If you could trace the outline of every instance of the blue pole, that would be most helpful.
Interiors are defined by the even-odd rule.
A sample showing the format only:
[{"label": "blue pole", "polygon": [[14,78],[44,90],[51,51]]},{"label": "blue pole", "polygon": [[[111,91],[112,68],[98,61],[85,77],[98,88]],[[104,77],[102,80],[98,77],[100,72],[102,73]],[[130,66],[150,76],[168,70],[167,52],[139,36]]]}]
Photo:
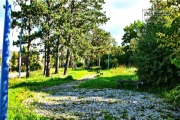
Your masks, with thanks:
[{"label": "blue pole", "polygon": [[9,66],[9,62],[10,48],[9,50],[10,46],[10,42],[9,38],[11,25],[11,6],[8,0],[6,0],[5,16],[4,25],[4,35],[3,39],[2,54],[2,66],[1,70],[0,85],[0,120],[5,120],[7,119],[7,115],[8,99],[8,82]]}]

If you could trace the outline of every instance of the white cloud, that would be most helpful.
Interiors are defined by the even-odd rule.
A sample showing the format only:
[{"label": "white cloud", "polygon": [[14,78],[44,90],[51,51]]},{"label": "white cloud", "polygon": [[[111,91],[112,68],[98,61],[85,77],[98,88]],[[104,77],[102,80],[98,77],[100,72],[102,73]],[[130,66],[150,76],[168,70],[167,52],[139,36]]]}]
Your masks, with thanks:
[{"label": "white cloud", "polygon": [[[142,20],[142,9],[148,9],[146,8],[150,7],[149,0],[105,0],[106,4],[104,6],[103,4],[104,10],[106,13],[107,17],[110,17],[110,20],[101,28],[103,28],[107,31],[111,32],[112,35],[116,40],[119,44],[120,46],[122,35],[123,37],[123,28],[127,25],[128,25],[136,20]],[[125,5],[127,6],[122,6]]]}]

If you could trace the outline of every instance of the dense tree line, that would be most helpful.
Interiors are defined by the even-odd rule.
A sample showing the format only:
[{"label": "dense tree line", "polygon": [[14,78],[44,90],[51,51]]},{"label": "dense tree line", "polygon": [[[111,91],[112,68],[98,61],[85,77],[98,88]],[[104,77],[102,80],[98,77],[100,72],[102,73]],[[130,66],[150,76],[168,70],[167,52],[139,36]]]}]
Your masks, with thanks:
[{"label": "dense tree line", "polygon": [[[99,26],[107,22],[109,18],[106,17],[105,12],[102,12],[102,5],[105,3],[104,0],[94,0],[93,2],[89,0],[42,0],[33,0],[25,1],[21,1],[14,1],[15,8],[19,6],[20,10],[13,9],[12,14],[12,18],[13,20],[12,25],[12,29],[21,28],[23,29],[22,43],[26,48],[25,57],[26,55],[26,77],[29,77],[30,73],[30,65],[32,65],[33,61],[31,58],[32,54],[35,53],[43,52],[44,56],[44,73],[47,77],[50,76],[50,68],[52,61],[55,68],[55,73],[58,73],[59,64],[64,62],[64,75],[68,74],[68,69],[69,65],[73,66],[74,62],[81,60],[82,58],[87,61],[95,59],[99,60],[102,55],[110,45],[112,41],[111,35],[107,32],[100,28]],[[14,45],[20,45],[20,40],[14,40]],[[40,46],[42,46],[40,50]]]},{"label": "dense tree line", "polygon": [[149,17],[144,23],[140,23],[140,21],[135,22],[124,28],[125,33],[123,37],[123,45],[127,48],[130,53],[125,53],[130,55],[129,59],[133,59],[133,63],[138,69],[137,74],[140,80],[146,82],[150,86],[169,86],[169,87],[178,83],[179,85],[180,81],[179,56],[180,45],[179,28],[179,2],[175,1],[152,0],[151,1],[152,5],[149,9],[147,13]]},{"label": "dense tree line", "polygon": [[[81,66],[85,63],[88,66],[95,65],[100,66],[104,69],[108,69],[108,61],[110,64],[109,68],[114,68],[120,65],[132,65],[137,67],[137,73],[139,80],[144,82],[150,86],[170,86],[177,83],[179,84],[180,70],[180,44],[179,29],[180,25],[179,8],[179,2],[173,1],[151,0],[152,5],[145,14],[150,16],[144,23],[138,20],[125,27],[124,32],[122,46],[117,46],[116,41],[111,37],[110,33],[103,30],[99,26],[107,22],[108,19],[102,10],[103,0],[85,1],[87,0],[30,0],[29,5],[27,1],[13,2],[22,9],[19,11],[14,10],[12,13],[13,22],[12,27],[14,29],[18,27],[23,29],[22,45],[26,47],[24,51],[26,70],[26,77],[29,77],[31,67],[33,64],[37,65],[38,56],[40,52],[44,55],[43,59],[44,65],[44,75],[50,76],[50,67],[55,67],[55,73],[58,73],[59,66],[64,66],[64,75],[68,74],[68,67],[76,68],[77,66]],[[19,45],[21,41],[15,40],[13,45]]]}]

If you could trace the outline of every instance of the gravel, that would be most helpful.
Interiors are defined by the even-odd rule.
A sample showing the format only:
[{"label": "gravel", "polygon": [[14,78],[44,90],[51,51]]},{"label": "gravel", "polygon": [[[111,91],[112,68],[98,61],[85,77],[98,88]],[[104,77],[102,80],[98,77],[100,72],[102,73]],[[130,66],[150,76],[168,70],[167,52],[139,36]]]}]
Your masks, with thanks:
[{"label": "gravel", "polygon": [[66,83],[58,86],[55,86],[41,90],[42,92],[37,92],[33,98],[29,98],[23,101],[26,107],[32,110],[39,115],[57,119],[66,119],[85,120],[89,119],[100,120],[109,120],[114,119],[145,120],[154,119],[162,120],[171,118],[178,120],[180,118],[179,113],[180,111],[174,106],[165,102],[163,99],[159,98],[152,94],[144,92],[136,92],[127,90],[115,89],[77,89],[76,86],[85,80],[81,81],[75,81],[70,83]]}]

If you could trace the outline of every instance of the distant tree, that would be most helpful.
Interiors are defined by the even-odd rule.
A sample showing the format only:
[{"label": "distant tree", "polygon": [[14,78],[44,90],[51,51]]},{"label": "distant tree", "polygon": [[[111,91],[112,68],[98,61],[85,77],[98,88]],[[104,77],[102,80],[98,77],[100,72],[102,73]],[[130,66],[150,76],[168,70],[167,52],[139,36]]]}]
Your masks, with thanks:
[{"label": "distant tree", "polygon": [[122,38],[123,42],[122,41],[122,46],[124,46],[123,49],[125,53],[122,57],[125,57],[127,62],[125,63],[128,64],[133,64],[132,56],[134,51],[136,42],[137,42],[143,33],[144,27],[145,29],[144,23],[140,22],[142,21],[136,20],[138,21],[135,21],[128,26],[127,25],[124,29],[124,34]]},{"label": "distant tree", "polygon": [[77,42],[77,40],[82,40],[80,39],[76,39],[79,35],[80,37],[82,33],[88,32],[95,27],[107,22],[108,18],[106,16],[104,12],[102,12],[102,5],[105,3],[104,0],[98,1],[100,0],[90,1],[77,1],[73,0],[69,2],[68,9],[67,14],[68,12],[68,20],[66,24],[68,25],[67,34],[67,38],[66,43],[65,43],[67,48],[66,61],[64,70],[64,74],[65,76],[68,72],[68,69],[70,61],[72,51],[71,48],[76,49],[75,42]]},{"label": "distant tree", "polygon": [[17,65],[18,57],[18,53],[17,52],[13,52],[10,62],[11,62],[13,66]]},{"label": "distant tree", "polygon": [[[13,10],[12,13],[12,28],[22,28],[23,30],[22,34],[23,33],[24,33],[22,39],[22,44],[26,45],[27,49],[26,58],[26,77],[27,79],[30,75],[30,49],[32,41],[35,40],[41,36],[39,35],[41,35],[39,31],[36,31],[33,29],[38,27],[37,22],[38,16],[37,18],[38,7],[35,6],[37,1],[35,0],[29,0],[29,4],[28,5],[28,1],[20,0],[17,1],[13,0],[14,2],[15,7],[19,7],[22,9],[19,11]],[[13,43],[13,44],[18,46],[20,44],[20,40],[15,40]]]}]

